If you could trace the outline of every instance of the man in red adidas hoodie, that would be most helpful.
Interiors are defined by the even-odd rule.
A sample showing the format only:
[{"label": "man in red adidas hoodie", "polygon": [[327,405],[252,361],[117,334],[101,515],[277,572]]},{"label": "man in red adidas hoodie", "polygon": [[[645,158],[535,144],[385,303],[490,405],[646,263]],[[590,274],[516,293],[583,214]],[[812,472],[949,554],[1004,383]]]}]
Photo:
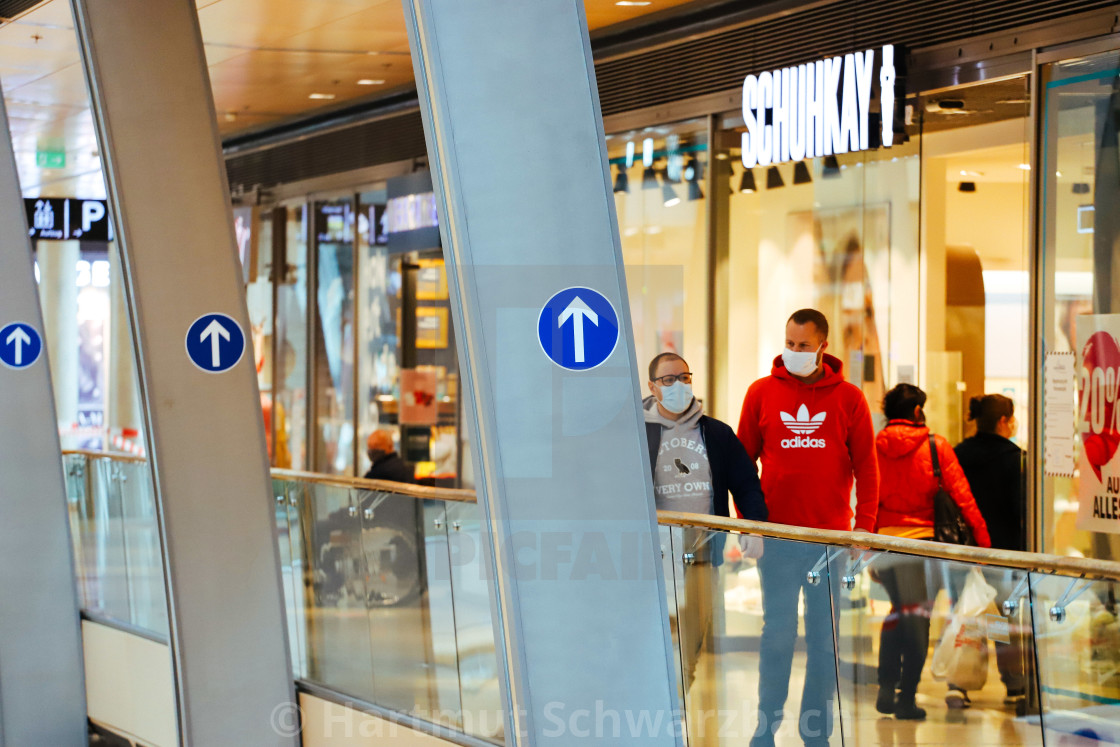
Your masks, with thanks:
[{"label": "man in red adidas hoodie", "polygon": [[[761,483],[771,522],[814,528],[849,531],[854,528],[850,497],[854,478],[856,489],[855,530],[873,532],[878,504],[878,471],[870,411],[861,389],[843,380],[841,360],[826,354],[829,322],[819,310],[801,309],[787,321],[785,350],[774,362],[771,375],[757,381],[747,390],[737,434],[751,458],[761,461]],[[808,747],[826,746],[833,729],[836,664],[833,635],[839,608],[830,598],[840,601],[837,566],[818,569],[830,584],[810,583],[807,576],[825,553],[825,546],[772,539],[758,562],[763,602],[763,624],[759,669],[759,722],[751,747],[771,747],[783,716],[797,634],[799,597],[804,590],[807,661],[800,709],[799,734]]]}]

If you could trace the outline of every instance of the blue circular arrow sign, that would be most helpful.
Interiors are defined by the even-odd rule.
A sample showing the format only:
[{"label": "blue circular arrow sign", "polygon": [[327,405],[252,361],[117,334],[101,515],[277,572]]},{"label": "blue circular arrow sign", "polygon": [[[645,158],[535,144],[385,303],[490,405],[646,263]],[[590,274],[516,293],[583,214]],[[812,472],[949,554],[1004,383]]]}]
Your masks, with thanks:
[{"label": "blue circular arrow sign", "polygon": [[31,325],[21,322],[12,322],[0,328],[0,363],[9,368],[16,369],[24,369],[32,365],[39,357],[42,351],[42,339],[40,335]]},{"label": "blue circular arrow sign", "polygon": [[244,334],[238,323],[229,316],[221,313],[212,313],[201,316],[190,325],[185,340],[187,354],[194,365],[207,373],[218,373],[227,371],[237,364],[244,354],[246,344]]},{"label": "blue circular arrow sign", "polygon": [[595,368],[605,362],[615,350],[619,337],[619,321],[614,308],[608,299],[597,291],[583,287],[571,287],[554,294],[543,307],[538,320],[538,337],[543,351],[554,363],[568,370],[583,371]]}]

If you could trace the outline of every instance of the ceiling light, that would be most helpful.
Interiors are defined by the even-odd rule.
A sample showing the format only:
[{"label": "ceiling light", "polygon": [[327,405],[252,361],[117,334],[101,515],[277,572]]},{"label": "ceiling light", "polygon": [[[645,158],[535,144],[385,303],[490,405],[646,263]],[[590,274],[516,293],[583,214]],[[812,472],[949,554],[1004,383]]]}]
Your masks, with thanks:
[{"label": "ceiling light", "polygon": [[622,165],[618,166],[618,171],[613,189],[614,193],[629,193],[628,176],[625,169]]},{"label": "ceiling light", "polygon": [[643,170],[642,189],[647,190],[655,189],[658,185],[657,178],[657,174],[655,170],[651,165]]},{"label": "ceiling light", "polygon": [[689,160],[685,170],[685,175],[688,187],[688,200],[693,201],[703,199],[704,195],[700,184],[703,174],[703,165],[694,157]]},{"label": "ceiling light", "polygon": [[680,199],[672,185],[668,179],[663,179],[662,186],[662,191],[663,203],[666,208],[672,207],[680,203]]},{"label": "ceiling light", "polygon": [[312,93],[308,98],[315,100],[332,100],[336,98],[336,94],[324,93]]},{"label": "ceiling light", "polygon": [[822,170],[822,177],[827,178],[835,178],[839,177],[841,168],[837,158],[835,155],[831,155],[824,158]]},{"label": "ceiling light", "polygon": [[767,172],[767,190],[784,187],[784,181],[777,166],[771,166]]},{"label": "ceiling light", "polygon": [[617,0],[616,5],[625,7],[648,6],[652,4],[652,0]]},{"label": "ceiling light", "polygon": [[810,183],[812,182],[812,178],[807,166],[804,161],[798,161],[794,167],[794,176],[793,180],[795,185]]},{"label": "ceiling light", "polygon": [[358,85],[368,86],[373,85],[381,85],[385,83],[385,80],[381,79],[361,79],[357,81]]},{"label": "ceiling light", "polygon": [[754,175],[752,169],[748,169],[744,171],[739,184],[739,192],[747,194],[756,192],[757,189]]},{"label": "ceiling light", "polygon": [[1023,163],[1018,165],[1019,170],[1030,171],[1031,167],[1028,163]]},{"label": "ceiling light", "polygon": [[975,182],[969,181],[963,181],[959,183],[958,190],[963,193],[972,193],[976,192],[976,186]]}]

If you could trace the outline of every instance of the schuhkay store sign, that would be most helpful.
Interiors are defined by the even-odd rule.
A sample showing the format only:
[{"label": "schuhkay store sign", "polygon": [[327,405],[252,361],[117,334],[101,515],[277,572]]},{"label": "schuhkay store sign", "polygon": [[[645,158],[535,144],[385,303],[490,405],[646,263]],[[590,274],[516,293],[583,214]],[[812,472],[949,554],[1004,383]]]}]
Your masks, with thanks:
[{"label": "schuhkay store sign", "polygon": [[901,101],[901,76],[895,68],[901,65],[901,53],[893,44],[882,47],[748,76],[744,80],[742,94],[742,113],[746,129],[742,136],[742,163],[747,168],[891,146],[895,139],[895,112]]}]

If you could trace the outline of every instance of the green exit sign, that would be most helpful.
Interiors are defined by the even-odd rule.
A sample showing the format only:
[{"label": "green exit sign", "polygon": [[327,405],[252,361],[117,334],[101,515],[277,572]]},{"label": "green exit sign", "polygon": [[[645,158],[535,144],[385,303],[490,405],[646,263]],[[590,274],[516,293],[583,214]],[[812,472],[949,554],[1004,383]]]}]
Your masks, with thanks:
[{"label": "green exit sign", "polygon": [[65,167],[66,163],[66,155],[65,151],[37,151],[36,156],[36,163],[38,167],[50,169],[60,169]]}]

